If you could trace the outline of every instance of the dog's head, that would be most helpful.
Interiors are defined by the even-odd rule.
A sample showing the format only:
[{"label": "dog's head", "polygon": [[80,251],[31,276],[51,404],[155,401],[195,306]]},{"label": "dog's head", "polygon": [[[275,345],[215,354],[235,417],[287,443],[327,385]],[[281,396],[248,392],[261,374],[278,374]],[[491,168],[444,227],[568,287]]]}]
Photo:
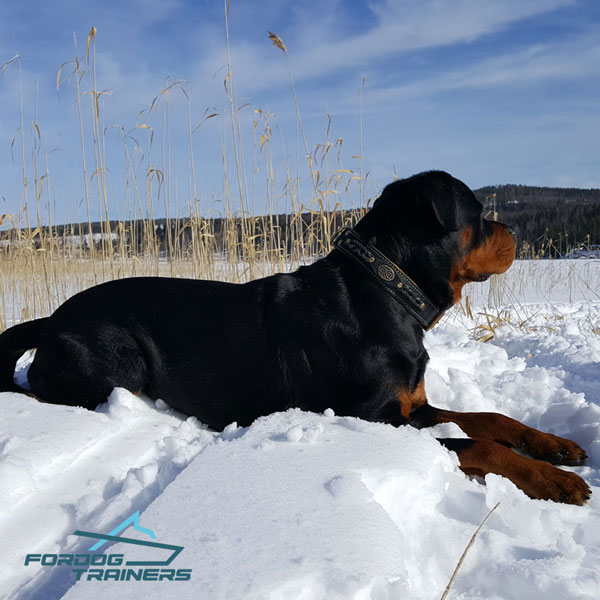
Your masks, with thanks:
[{"label": "dog's head", "polygon": [[360,235],[385,253],[405,271],[442,310],[459,300],[463,286],[469,282],[486,280],[490,275],[502,273],[509,268],[515,257],[516,242],[507,225],[483,218],[482,205],[464,183],[441,171],[429,171],[388,185],[367,214],[354,228]]}]

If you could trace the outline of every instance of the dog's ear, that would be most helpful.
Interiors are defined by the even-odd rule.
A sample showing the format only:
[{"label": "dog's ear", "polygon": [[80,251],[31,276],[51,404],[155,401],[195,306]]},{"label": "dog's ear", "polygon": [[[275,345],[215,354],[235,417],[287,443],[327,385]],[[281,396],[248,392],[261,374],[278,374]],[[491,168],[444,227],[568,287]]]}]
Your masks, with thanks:
[{"label": "dog's ear", "polygon": [[432,212],[435,219],[446,231],[454,231],[458,230],[456,197],[454,193],[439,193],[428,197],[426,203],[428,207]]},{"label": "dog's ear", "polygon": [[397,181],[387,186],[374,204],[374,208],[379,207],[387,212],[391,210],[395,213],[396,218],[407,218],[415,225],[430,226],[435,223],[448,231],[455,231],[459,228],[458,224],[456,195],[461,191],[455,187],[455,179],[447,173],[439,172],[427,172],[412,177],[408,179]]}]

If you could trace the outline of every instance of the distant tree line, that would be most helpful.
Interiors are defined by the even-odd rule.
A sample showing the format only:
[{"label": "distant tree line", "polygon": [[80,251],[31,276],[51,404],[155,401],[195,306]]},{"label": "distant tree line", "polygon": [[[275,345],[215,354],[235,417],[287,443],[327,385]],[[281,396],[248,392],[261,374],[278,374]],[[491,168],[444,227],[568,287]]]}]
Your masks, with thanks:
[{"label": "distant tree line", "polygon": [[[98,247],[108,244],[116,248],[124,241],[129,255],[143,255],[150,245],[166,257],[174,252],[173,247],[184,251],[199,237],[208,236],[212,250],[218,252],[230,251],[235,247],[241,258],[248,254],[248,240],[267,257],[272,253],[289,252],[300,244],[309,255],[321,254],[336,231],[345,225],[353,225],[364,212],[340,210],[334,213],[315,212],[292,215],[287,214],[225,219],[221,218],[203,219],[178,218],[143,220],[99,222],[91,222],[91,235],[88,223],[57,225],[38,229],[33,240],[36,245],[42,245],[41,235],[50,237],[60,244],[66,244],[75,239],[85,248],[92,244]],[[514,185],[481,187],[474,192],[489,214],[508,225],[516,232],[522,257],[560,257],[581,246],[600,245],[600,189],[551,188]],[[0,241],[11,239],[10,231],[4,231],[0,236]]]}]

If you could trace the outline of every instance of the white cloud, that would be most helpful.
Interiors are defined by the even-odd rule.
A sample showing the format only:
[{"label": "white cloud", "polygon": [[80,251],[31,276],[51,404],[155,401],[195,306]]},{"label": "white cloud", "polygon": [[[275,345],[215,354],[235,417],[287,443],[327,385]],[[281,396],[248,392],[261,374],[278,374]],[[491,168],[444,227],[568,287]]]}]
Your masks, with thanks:
[{"label": "white cloud", "polygon": [[483,60],[465,68],[456,70],[436,77],[410,83],[405,85],[369,90],[369,104],[376,104],[452,90],[501,86],[507,86],[524,82],[532,84],[542,81],[577,78],[600,70],[600,44],[595,36],[574,42],[558,44],[538,44],[521,51]]},{"label": "white cloud", "polygon": [[129,7],[132,13],[136,16],[136,21],[148,24],[159,22],[164,20],[173,12],[184,6],[182,0],[128,0]]},{"label": "white cloud", "polygon": [[[289,57],[295,81],[319,77],[367,64],[371,61],[400,52],[459,43],[467,43],[483,36],[500,30],[512,23],[571,4],[574,0],[502,0],[423,0],[419,2],[412,0],[386,0],[370,5],[371,9],[376,18],[376,24],[369,30],[349,38],[335,28],[335,20],[326,15],[322,19],[328,28],[328,34],[319,35],[320,43],[314,41],[316,36],[301,32],[297,37],[301,40],[305,38],[312,43],[290,52]],[[284,59],[273,55],[280,52],[263,44],[259,46],[245,44],[232,46],[241,77],[237,82],[253,90],[263,89],[278,83],[285,83],[287,78],[286,72],[275,68],[274,58]],[[211,56],[205,63],[215,62]],[[343,10],[340,5],[331,10]],[[239,68],[240,58],[245,68]]]}]

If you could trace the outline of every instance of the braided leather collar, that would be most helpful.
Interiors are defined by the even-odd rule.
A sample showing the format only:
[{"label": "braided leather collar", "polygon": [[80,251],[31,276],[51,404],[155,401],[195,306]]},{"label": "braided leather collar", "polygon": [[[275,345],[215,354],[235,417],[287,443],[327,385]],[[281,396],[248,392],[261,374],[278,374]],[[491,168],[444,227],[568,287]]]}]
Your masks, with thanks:
[{"label": "braided leather collar", "polygon": [[337,233],[332,242],[333,246],[341,251],[362,267],[397,301],[411,314],[417,319],[425,330],[431,329],[444,314],[399,267],[374,246],[365,242],[354,230],[346,227]]}]

